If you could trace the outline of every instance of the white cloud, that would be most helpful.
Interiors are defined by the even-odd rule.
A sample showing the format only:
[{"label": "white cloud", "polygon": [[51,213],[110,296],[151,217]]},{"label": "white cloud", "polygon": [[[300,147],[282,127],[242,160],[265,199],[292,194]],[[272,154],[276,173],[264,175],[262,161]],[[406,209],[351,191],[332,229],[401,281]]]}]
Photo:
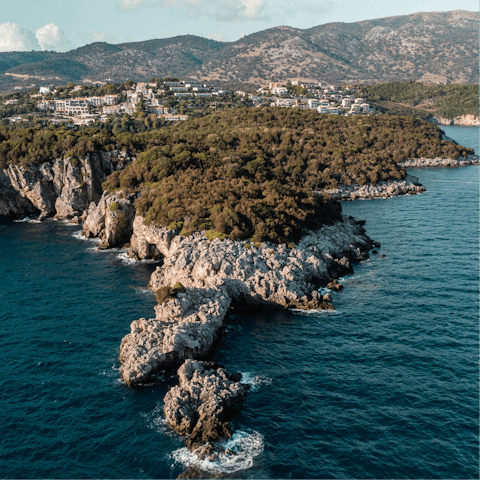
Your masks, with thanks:
[{"label": "white cloud", "polygon": [[68,41],[64,34],[60,29],[60,28],[52,23],[51,23],[39,28],[36,32],[36,37],[42,50],[65,51],[69,50],[72,46],[72,42]]},{"label": "white cloud", "polygon": [[7,22],[0,25],[0,52],[17,51],[23,51],[36,50],[40,49],[39,43],[33,32],[21,28],[18,24]]},{"label": "white cloud", "polygon": [[227,42],[227,40],[222,33],[215,33],[213,34],[206,35],[206,38],[221,42]]},{"label": "white cloud", "polygon": [[237,22],[255,20],[263,20],[267,17],[261,14],[264,8],[263,0],[155,0],[122,0],[117,5],[117,10],[122,11],[132,10],[144,7],[157,7],[165,9],[176,9],[179,14],[187,17],[193,19],[205,16],[221,21],[232,21]]},{"label": "white cloud", "polygon": [[120,11],[126,11],[135,9],[145,5],[145,4],[144,0],[123,0],[117,4],[117,9]]},{"label": "white cloud", "polygon": [[81,33],[81,35],[85,43],[89,44],[90,43],[98,42],[117,43],[117,38],[115,35],[111,35],[107,34],[104,32],[100,32],[96,31],[98,32],[86,33],[85,32]]}]

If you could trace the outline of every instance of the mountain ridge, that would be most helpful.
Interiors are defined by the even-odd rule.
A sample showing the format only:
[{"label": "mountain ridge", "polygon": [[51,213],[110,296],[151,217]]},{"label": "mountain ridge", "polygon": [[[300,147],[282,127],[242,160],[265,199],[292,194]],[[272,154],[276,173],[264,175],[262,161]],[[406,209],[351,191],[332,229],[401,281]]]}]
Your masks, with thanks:
[{"label": "mountain ridge", "polygon": [[140,81],[156,77],[172,76],[219,82],[240,82],[260,84],[270,81],[285,81],[289,79],[325,81],[331,83],[376,83],[414,78],[419,81],[434,83],[478,83],[478,32],[480,13],[458,10],[449,12],[426,12],[348,23],[336,22],[305,29],[283,26],[279,26],[253,33],[234,42],[221,42],[192,35],[117,44],[97,42],[64,53],[46,52],[14,52],[0,53],[0,88],[28,82],[31,78],[80,82],[86,80],[103,81],[107,79],[122,81],[129,79]]}]

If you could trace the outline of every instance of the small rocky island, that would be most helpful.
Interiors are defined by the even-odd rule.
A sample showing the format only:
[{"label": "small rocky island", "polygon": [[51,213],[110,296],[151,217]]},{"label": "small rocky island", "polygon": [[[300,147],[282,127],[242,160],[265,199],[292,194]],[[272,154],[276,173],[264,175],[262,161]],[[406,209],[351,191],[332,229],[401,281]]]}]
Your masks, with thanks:
[{"label": "small rocky island", "polygon": [[[93,129],[80,132],[74,140],[67,131],[53,131],[47,146],[41,138],[30,146],[35,131],[20,137],[25,141],[25,157],[0,152],[0,215],[14,217],[37,214],[40,219],[55,217],[82,224],[85,237],[101,239],[100,248],[126,248],[133,259],[150,259],[160,262],[149,282],[158,299],[154,317],[134,320],[119,349],[120,374],[128,386],[140,385],[165,369],[178,369],[179,386],[173,387],[165,397],[165,419],[174,430],[187,436],[187,446],[202,455],[215,455],[215,439],[231,435],[230,413],[248,394],[239,375],[205,361],[223,332],[230,311],[269,308],[310,310],[333,309],[331,293],[320,288],[341,289],[338,278],[353,272],[352,263],[366,260],[375,243],[366,235],[362,222],[342,215],[338,199],[375,198],[424,192],[416,178],[406,174],[404,167],[436,164],[463,165],[479,162],[472,151],[445,139],[441,130],[428,122],[404,117],[325,117],[312,112],[272,108],[259,110],[237,109],[135,137],[119,136]],[[61,152],[63,157],[44,158]]]}]

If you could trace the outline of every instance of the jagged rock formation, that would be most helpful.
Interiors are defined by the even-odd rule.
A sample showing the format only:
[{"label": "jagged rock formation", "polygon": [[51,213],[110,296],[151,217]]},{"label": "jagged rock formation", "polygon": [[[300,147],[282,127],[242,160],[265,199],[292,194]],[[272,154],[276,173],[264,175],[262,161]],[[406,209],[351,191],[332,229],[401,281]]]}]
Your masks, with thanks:
[{"label": "jagged rock formation", "polygon": [[371,199],[376,198],[387,198],[392,196],[405,195],[409,195],[424,192],[425,188],[418,182],[418,178],[410,175],[407,175],[405,179],[400,181],[382,181],[375,185],[369,184],[361,186],[356,184],[347,186],[348,185],[342,185],[335,189],[325,191],[339,200]]},{"label": "jagged rock formation", "polygon": [[232,431],[228,416],[231,408],[243,400],[247,392],[248,386],[240,384],[241,374],[230,374],[226,369],[217,367],[214,363],[186,360],[184,364],[178,369],[179,385],[170,389],[164,400],[164,414],[169,426],[182,435],[188,435],[186,442],[187,447],[193,450],[203,447],[205,453],[210,453],[213,449],[210,445],[205,448],[205,444],[220,438],[231,437]]},{"label": "jagged rock formation", "polygon": [[104,249],[109,248],[120,247],[129,242],[133,232],[133,223],[135,215],[135,209],[133,202],[135,195],[130,195],[126,198],[122,198],[117,194],[108,194],[104,193],[98,203],[92,202],[87,210],[84,214],[85,219],[83,226],[84,235],[88,238],[97,237],[103,240],[99,247]]},{"label": "jagged rock formation", "polygon": [[431,158],[421,158],[407,159],[400,163],[398,163],[399,166],[407,168],[410,167],[452,167],[474,165],[478,165],[480,156],[476,155],[471,155],[467,157],[469,158],[459,157],[457,159],[445,158],[441,157]]},{"label": "jagged rock formation", "polygon": [[112,172],[122,169],[131,162],[132,158],[121,152],[101,152],[79,159],[61,158],[37,166],[33,165],[24,166],[10,165],[0,173],[0,215],[11,217],[25,216],[36,212],[40,213],[41,218],[51,217],[71,219],[78,218],[91,203],[99,200],[102,195],[102,184]]},{"label": "jagged rock formation", "polygon": [[155,308],[156,318],[135,320],[131,326],[131,332],[122,341],[119,357],[122,378],[129,385],[145,382],[152,374],[167,367],[178,366],[187,358],[200,358],[209,352],[222,327],[226,313],[232,305],[286,308],[317,309],[332,308],[328,298],[323,298],[317,289],[334,278],[353,272],[349,261],[366,259],[372,244],[360,224],[351,219],[324,227],[317,232],[309,232],[295,248],[263,243],[256,246],[228,240],[210,242],[204,234],[199,232],[186,238],[165,228],[146,226],[142,217],[136,216],[131,243],[132,253],[136,258],[150,258],[150,254],[165,256],[162,267],[157,267],[151,278],[151,287],[156,290],[164,286],[174,286],[178,281],[186,288],[185,292]]},{"label": "jagged rock formation", "polygon": [[6,175],[4,171],[0,169],[0,216],[11,217],[20,217],[30,215],[39,214],[39,209],[29,200],[23,196],[12,185],[10,178]]}]

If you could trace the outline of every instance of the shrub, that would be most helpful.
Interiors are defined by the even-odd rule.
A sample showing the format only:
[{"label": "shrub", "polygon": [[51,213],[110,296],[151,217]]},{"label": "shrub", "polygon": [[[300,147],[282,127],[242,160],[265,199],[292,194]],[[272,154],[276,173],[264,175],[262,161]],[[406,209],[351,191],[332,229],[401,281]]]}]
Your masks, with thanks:
[{"label": "shrub", "polygon": [[119,204],[116,202],[114,202],[110,204],[109,209],[112,212],[114,212],[118,210],[119,208]]},{"label": "shrub", "polygon": [[157,289],[155,293],[156,299],[159,305],[161,305],[168,301],[168,300],[176,298],[179,293],[184,293],[186,290],[184,286],[179,282],[177,282],[174,287],[166,286]]},{"label": "shrub", "polygon": [[226,234],[213,230],[207,230],[205,233],[205,234],[209,241],[213,241],[216,238],[220,240],[223,240],[228,237],[227,236]]}]

